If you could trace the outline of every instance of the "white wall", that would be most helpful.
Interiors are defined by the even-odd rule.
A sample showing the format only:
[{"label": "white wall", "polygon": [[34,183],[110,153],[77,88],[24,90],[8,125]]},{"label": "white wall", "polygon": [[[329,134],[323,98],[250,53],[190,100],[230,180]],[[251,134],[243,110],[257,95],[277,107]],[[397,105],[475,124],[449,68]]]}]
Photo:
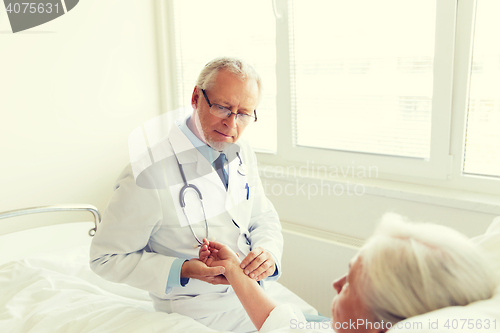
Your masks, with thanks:
[{"label": "white wall", "polygon": [[[456,229],[470,237],[482,234],[497,214],[499,203],[482,206],[480,201],[475,202],[465,198],[441,197],[438,189],[428,188],[426,194],[417,194],[412,191],[412,186],[403,183],[399,184],[400,190],[377,188],[367,184],[359,183],[364,187],[364,192],[357,191],[363,195],[355,195],[351,185],[350,196],[344,186],[344,192],[340,195],[335,195],[333,189],[328,195],[327,184],[333,184],[325,180],[325,187],[322,195],[320,188],[312,186],[308,189],[308,185],[317,183],[317,179],[299,178],[299,186],[293,178],[284,179],[270,178],[262,178],[269,197],[280,214],[283,221],[357,238],[364,239],[370,236],[382,215],[387,212],[395,212],[408,217],[415,222],[430,222],[442,224]],[[288,187],[288,193],[294,195],[287,195],[284,190],[288,184],[292,184]],[[345,183],[336,183],[341,185]]]},{"label": "white wall", "polygon": [[[158,65],[153,1],[135,0],[81,1],[71,11],[55,20],[13,35],[3,6],[0,11],[0,211],[39,205],[63,203],[90,203],[103,211],[111,195],[113,183],[128,160],[127,138],[131,131],[145,121],[160,114]],[[51,219],[75,218],[75,215],[49,214]],[[90,214],[81,216],[85,220],[91,220]]]}]

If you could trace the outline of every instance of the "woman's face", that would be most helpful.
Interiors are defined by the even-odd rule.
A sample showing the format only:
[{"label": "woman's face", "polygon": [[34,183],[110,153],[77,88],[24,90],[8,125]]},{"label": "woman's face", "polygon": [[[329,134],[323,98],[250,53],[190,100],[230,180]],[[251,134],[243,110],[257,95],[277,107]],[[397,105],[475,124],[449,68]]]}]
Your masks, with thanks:
[{"label": "woman's face", "polygon": [[376,329],[372,329],[375,323],[374,316],[363,301],[363,295],[361,291],[362,266],[360,257],[356,256],[349,265],[349,270],[347,274],[334,281],[333,286],[339,295],[334,297],[332,304],[332,309],[333,326],[336,332],[382,332],[385,330]]}]

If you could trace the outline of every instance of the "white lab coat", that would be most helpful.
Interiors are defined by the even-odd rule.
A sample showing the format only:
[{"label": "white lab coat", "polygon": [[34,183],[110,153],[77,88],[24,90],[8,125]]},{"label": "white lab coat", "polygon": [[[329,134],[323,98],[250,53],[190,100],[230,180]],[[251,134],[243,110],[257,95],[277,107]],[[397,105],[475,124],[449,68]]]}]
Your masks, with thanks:
[{"label": "white lab coat", "polygon": [[[253,249],[260,246],[272,254],[281,273],[280,261],[282,256],[283,240],[279,218],[271,202],[266,198],[258,173],[255,155],[246,141],[239,141],[233,148],[237,149],[246,168],[246,176],[239,175],[240,160],[234,156],[234,149],[228,153],[228,188],[227,192],[219,177],[205,157],[196,149],[175,124],[167,137],[152,148],[150,153],[144,156],[144,161],[136,161],[134,168],[140,165],[147,168],[139,174],[133,171],[133,165],[128,165],[117,180],[112,197],[106,209],[91,246],[91,268],[99,275],[109,280],[130,285],[150,292],[157,310],[180,313],[197,319],[226,312],[241,306],[231,287],[226,285],[213,285],[192,278],[185,287],[177,287],[166,293],[167,280],[172,263],[177,258],[190,259],[198,256],[198,248],[193,248],[197,243],[188,226],[179,204],[179,192],[183,184],[176,158],[182,164],[189,184],[196,185],[202,194],[209,227],[209,237],[228,245],[243,258]],[[205,225],[198,201],[192,192],[185,196],[189,220],[198,238],[205,238]],[[277,280],[278,276],[267,279]]]}]

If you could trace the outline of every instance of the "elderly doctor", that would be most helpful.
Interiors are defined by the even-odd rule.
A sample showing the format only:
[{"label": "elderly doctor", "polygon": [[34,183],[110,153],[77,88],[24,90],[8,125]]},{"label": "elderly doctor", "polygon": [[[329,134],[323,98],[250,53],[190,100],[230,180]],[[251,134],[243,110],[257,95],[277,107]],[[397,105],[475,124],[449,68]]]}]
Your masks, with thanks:
[{"label": "elderly doctor", "polygon": [[99,275],[109,280],[130,285],[150,292],[156,310],[187,315],[214,329],[247,332],[256,330],[225,277],[223,267],[209,267],[198,259],[198,251],[204,237],[228,245],[242,260],[240,267],[247,276],[259,282],[261,288],[278,301],[296,304],[306,314],[317,315],[316,310],[275,281],[281,274],[280,262],[283,245],[280,222],[276,211],[264,194],[256,165],[256,158],[249,145],[239,138],[246,127],[257,120],[256,108],[261,97],[261,79],[252,67],[240,60],[232,58],[217,58],[206,65],[200,74],[192,95],[193,114],[172,127],[167,137],[152,147],[147,156],[154,156],[154,162],[137,175],[129,164],[116,181],[113,194],[91,245],[91,268]]}]

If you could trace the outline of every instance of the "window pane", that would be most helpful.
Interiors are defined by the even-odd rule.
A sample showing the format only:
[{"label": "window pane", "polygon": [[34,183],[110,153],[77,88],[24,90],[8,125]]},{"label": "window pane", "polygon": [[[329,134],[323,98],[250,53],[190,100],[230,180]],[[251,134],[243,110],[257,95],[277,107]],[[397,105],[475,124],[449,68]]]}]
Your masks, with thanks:
[{"label": "window pane", "polygon": [[473,48],[473,59],[471,71],[471,75],[465,149],[464,173],[496,176],[500,176],[500,45],[498,41],[498,33],[500,29],[500,22],[498,18],[500,14],[500,0],[479,0],[477,4]]},{"label": "window pane", "polygon": [[236,56],[250,63],[262,77],[263,83],[263,93],[262,100],[257,109],[258,121],[246,129],[243,137],[249,141],[254,148],[261,150],[276,151],[277,142],[276,133],[276,79],[275,18],[273,12],[272,3],[267,0],[241,1],[227,0],[218,0],[215,6],[213,1],[199,0],[175,0],[174,5],[174,12],[176,43],[176,59],[179,108],[190,104],[191,95],[199,73],[205,64],[212,59],[219,56]]},{"label": "window pane", "polygon": [[433,72],[436,0],[393,0],[309,1],[295,0],[293,4],[292,38],[294,79],[294,97],[296,120],[296,144],[302,146],[410,157],[426,159],[430,157],[431,114],[433,83]]}]

